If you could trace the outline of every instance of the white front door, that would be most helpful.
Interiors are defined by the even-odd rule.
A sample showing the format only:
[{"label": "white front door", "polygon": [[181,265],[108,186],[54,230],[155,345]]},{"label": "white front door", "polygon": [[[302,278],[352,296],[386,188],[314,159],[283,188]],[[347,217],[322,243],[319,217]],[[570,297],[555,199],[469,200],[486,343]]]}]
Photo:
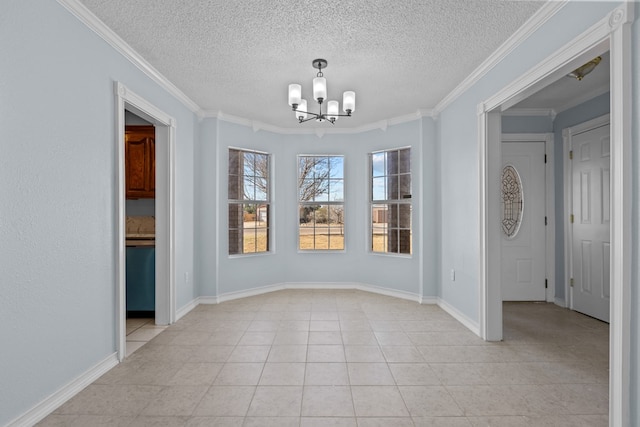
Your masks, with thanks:
[{"label": "white front door", "polygon": [[610,127],[608,124],[571,137],[572,163],[572,226],[573,235],[572,244],[572,309],[607,322],[609,321],[610,287],[609,278],[610,266]]},{"label": "white front door", "polygon": [[[505,139],[502,145],[503,169],[501,219],[503,225],[502,230],[501,288],[503,301],[546,301],[545,276],[545,232],[545,199],[545,142],[509,142]],[[522,213],[518,211],[521,201]],[[518,200],[517,191],[522,192]],[[516,182],[519,178],[520,184]]]}]

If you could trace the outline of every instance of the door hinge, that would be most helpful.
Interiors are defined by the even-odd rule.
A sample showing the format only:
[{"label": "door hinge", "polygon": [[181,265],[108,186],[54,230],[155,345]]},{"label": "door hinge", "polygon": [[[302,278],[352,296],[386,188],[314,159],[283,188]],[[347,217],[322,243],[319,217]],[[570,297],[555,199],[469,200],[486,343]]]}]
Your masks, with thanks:
[{"label": "door hinge", "polygon": [[574,287],[574,278],[570,278],[570,287]]},{"label": "door hinge", "polygon": [[545,216],[545,220],[544,223],[545,221],[545,226],[549,225],[548,224],[548,218],[549,217]]},{"label": "door hinge", "polygon": [[569,159],[572,160],[573,158],[573,151],[571,151],[573,150],[569,151]]},{"label": "door hinge", "polygon": [[574,214],[570,214],[570,223],[572,223],[573,225],[574,221]]},{"label": "door hinge", "polygon": [[544,158],[544,162],[546,165],[547,161],[547,156],[545,153]]},{"label": "door hinge", "polygon": [[548,279],[545,279],[545,289],[549,288],[548,287]]}]

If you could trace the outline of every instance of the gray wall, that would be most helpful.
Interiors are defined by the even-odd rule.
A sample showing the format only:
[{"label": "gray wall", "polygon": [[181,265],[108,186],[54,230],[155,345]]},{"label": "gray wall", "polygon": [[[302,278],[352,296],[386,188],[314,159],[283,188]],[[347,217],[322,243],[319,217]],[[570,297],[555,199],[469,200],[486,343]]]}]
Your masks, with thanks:
[{"label": "gray wall", "polygon": [[[176,257],[178,278],[193,270],[193,145],[196,121],[194,114],[150,79],[55,1],[41,0],[8,0],[3,2],[0,17],[0,49],[3,59],[0,69],[0,128],[3,134],[0,145],[0,296],[2,350],[0,354],[0,425],[4,425],[115,353],[115,261],[116,247],[115,224],[116,173],[114,81],[119,81],[176,119]],[[180,280],[178,292],[178,308],[193,299],[193,285]]]},{"label": "gray wall", "polygon": [[[349,135],[324,134],[321,138],[315,135],[286,135],[262,131],[254,132],[253,128],[214,119],[205,119],[202,126],[205,133],[198,149],[199,166],[197,191],[203,228],[196,236],[196,246],[199,250],[197,262],[200,288],[203,296],[223,296],[266,286],[284,283],[361,283],[402,292],[416,297],[437,295],[437,270],[433,255],[436,251],[435,196],[435,127],[432,119],[426,118],[378,130]],[[412,256],[387,256],[371,254],[368,248],[368,152],[405,146],[412,146],[413,195],[413,223],[414,243]],[[268,254],[245,256],[228,256],[227,209],[227,160],[229,147],[256,150],[271,153],[273,166],[272,221],[272,251]],[[297,158],[298,154],[328,154],[345,155],[345,252],[304,253],[297,250]],[[215,230],[208,221],[217,221],[217,236]],[[424,177],[424,164],[431,166]],[[427,148],[426,163],[423,146]],[[213,257],[217,263],[208,262]],[[425,258],[425,250],[430,254]]]}]

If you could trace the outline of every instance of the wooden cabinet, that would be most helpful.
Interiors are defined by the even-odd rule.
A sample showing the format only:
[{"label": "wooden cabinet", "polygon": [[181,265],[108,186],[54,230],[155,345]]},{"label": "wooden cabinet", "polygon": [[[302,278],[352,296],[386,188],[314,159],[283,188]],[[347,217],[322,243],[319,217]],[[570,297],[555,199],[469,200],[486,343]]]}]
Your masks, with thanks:
[{"label": "wooden cabinet", "polygon": [[155,198],[155,130],[154,126],[125,126],[125,163],[126,185],[126,198],[130,199],[145,198]]}]

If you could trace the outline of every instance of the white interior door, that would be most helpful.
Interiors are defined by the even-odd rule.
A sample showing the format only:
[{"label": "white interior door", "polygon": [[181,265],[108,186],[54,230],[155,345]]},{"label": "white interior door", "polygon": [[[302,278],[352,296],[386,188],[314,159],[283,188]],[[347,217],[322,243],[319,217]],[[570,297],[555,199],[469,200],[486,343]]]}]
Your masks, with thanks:
[{"label": "white interior door", "polygon": [[609,322],[610,300],[610,127],[609,124],[572,136],[571,142],[572,158],[572,262],[572,309],[607,322]]},{"label": "white interior door", "polygon": [[[546,301],[545,274],[545,203],[545,142],[512,142],[504,141],[502,145],[503,172],[502,189],[502,237],[501,288],[503,301]],[[520,192],[519,201],[517,193],[518,187]],[[520,201],[522,211],[518,211]],[[520,184],[515,183],[519,178]]]}]

